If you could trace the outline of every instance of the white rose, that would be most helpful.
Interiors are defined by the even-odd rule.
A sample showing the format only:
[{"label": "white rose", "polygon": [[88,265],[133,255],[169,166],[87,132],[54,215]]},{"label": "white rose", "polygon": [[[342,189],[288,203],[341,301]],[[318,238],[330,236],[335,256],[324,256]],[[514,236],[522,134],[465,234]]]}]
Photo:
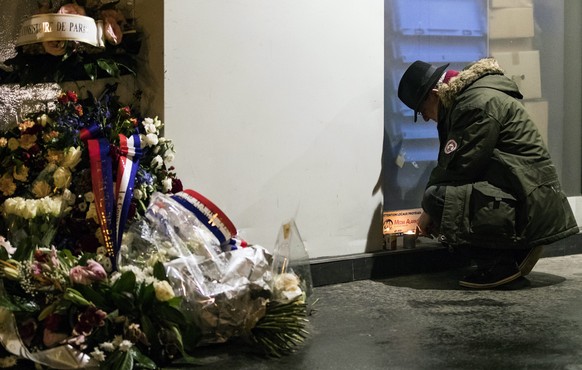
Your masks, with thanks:
[{"label": "white rose", "polygon": [[146,142],[148,146],[154,146],[158,144],[158,135],[157,135],[153,133],[150,133],[146,135]]},{"label": "white rose", "polygon": [[72,170],[81,161],[82,151],[80,147],[69,147],[64,150],[64,157],[61,164],[62,166]]},{"label": "white rose", "polygon": [[156,297],[159,301],[163,302],[167,301],[171,299],[175,296],[172,288],[168,281],[162,280],[164,281],[155,281],[153,285],[154,285],[154,288]]},{"label": "white rose", "polygon": [[53,179],[55,187],[59,189],[62,189],[67,188],[70,186],[72,179],[72,175],[70,171],[65,167],[60,167],[55,170],[55,171],[53,175]]},{"label": "white rose", "polygon": [[144,128],[146,133],[149,134],[156,134],[157,132],[156,126],[152,123],[148,123],[147,125],[144,121]]}]

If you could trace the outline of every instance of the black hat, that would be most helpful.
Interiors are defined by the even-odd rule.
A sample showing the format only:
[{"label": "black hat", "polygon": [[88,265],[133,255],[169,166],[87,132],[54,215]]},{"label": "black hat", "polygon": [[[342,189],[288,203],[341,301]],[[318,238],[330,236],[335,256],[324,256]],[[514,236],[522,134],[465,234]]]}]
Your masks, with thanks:
[{"label": "black hat", "polygon": [[398,96],[401,101],[414,111],[414,122],[416,122],[418,111],[426,98],[429,92],[437,83],[449,64],[444,65],[440,67],[436,67],[428,63],[421,61],[416,61],[410,65],[401,78],[398,89]]}]

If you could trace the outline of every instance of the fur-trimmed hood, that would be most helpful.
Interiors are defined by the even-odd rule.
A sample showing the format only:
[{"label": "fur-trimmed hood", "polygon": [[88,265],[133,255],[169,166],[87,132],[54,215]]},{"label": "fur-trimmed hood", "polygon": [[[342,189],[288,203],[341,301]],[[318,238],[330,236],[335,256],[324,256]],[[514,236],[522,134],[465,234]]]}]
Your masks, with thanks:
[{"label": "fur-trimmed hood", "polygon": [[466,88],[485,75],[496,74],[504,74],[504,72],[501,68],[496,60],[492,58],[484,58],[468,66],[464,69],[456,76],[452,78],[448,83],[442,83],[437,86],[438,94],[443,105],[448,108],[452,105],[457,96]]}]

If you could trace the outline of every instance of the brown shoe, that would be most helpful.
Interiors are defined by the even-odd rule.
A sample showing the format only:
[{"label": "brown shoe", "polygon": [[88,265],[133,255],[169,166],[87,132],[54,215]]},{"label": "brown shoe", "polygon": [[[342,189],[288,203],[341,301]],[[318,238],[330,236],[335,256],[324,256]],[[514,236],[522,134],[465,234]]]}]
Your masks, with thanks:
[{"label": "brown shoe", "polygon": [[538,261],[543,251],[543,246],[538,246],[531,249],[522,251],[525,255],[517,258],[518,267],[521,273],[521,276],[525,276],[529,274],[535,265]]},{"label": "brown shoe", "polygon": [[521,275],[516,263],[512,262],[513,263],[496,264],[488,268],[483,269],[479,269],[475,272],[465,277],[458,282],[463,287],[475,289],[489,289],[498,287],[509,283],[521,277]]}]

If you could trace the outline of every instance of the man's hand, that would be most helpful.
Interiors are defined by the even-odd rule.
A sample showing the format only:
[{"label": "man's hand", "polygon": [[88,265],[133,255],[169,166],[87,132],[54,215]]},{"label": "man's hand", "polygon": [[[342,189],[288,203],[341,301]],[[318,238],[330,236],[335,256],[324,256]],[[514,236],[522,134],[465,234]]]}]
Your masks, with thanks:
[{"label": "man's hand", "polygon": [[437,227],[432,220],[432,219],[429,214],[423,211],[421,215],[418,220],[418,221],[419,236],[426,236],[431,237],[435,236],[438,232],[438,228]]}]

